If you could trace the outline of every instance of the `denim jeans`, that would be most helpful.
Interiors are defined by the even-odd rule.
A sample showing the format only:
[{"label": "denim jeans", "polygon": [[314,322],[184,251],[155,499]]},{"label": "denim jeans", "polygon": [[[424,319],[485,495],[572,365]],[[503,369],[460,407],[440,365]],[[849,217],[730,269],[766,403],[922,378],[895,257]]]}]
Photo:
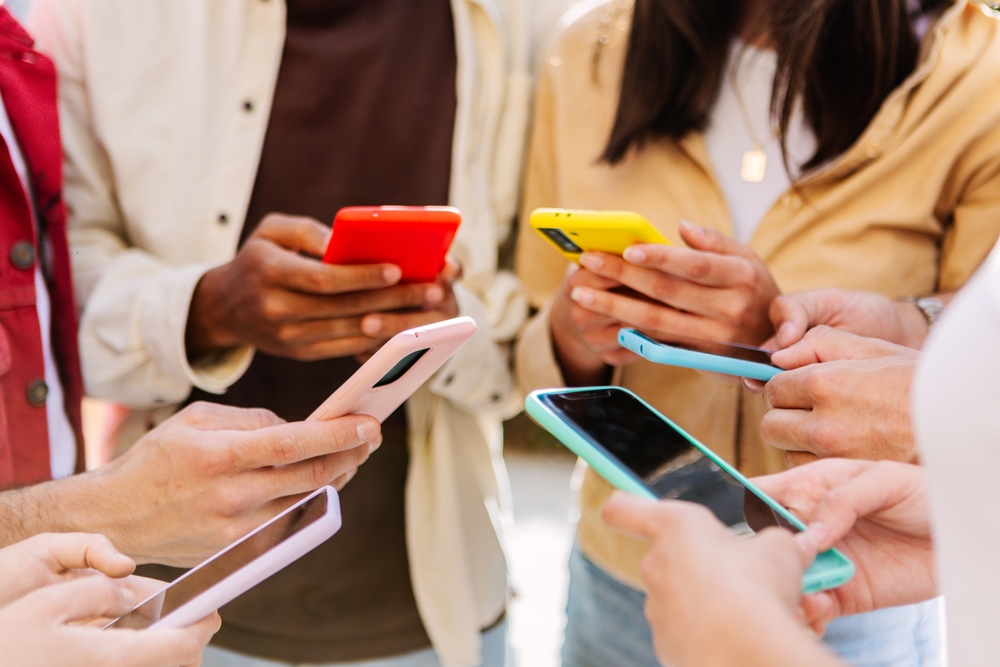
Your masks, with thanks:
[{"label": "denim jeans", "polygon": [[[438,658],[433,648],[393,657],[366,661],[345,663],[330,663],[326,665],[315,665],[309,663],[310,667],[441,667]],[[507,649],[507,621],[505,620],[482,634],[483,661],[479,667],[512,667],[512,652]],[[210,646],[205,651],[202,667],[298,667],[300,663],[295,665],[256,658]]]},{"label": "denim jeans", "polygon": [[[621,583],[584,557],[577,547],[570,556],[570,584],[568,596],[566,637],[562,652],[562,667],[660,667],[653,648],[651,629],[643,613],[645,594]],[[937,600],[925,603],[882,610],[874,613],[842,618],[830,624],[823,643],[854,667],[939,667],[942,663],[940,653],[940,608]]]}]

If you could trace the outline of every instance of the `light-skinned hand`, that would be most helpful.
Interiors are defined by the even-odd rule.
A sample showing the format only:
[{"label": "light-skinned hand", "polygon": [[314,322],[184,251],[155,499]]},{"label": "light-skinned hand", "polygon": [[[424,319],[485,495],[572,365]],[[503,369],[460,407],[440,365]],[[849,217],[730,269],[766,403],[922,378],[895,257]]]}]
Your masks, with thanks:
[{"label": "light-skinned hand", "polygon": [[811,329],[799,343],[773,354],[772,363],[787,370],[776,375],[764,386],[763,397],[768,410],[761,423],[761,435],[767,443],[786,451],[785,460],[791,466],[830,457],[913,462],[918,460],[910,420],[910,389],[919,354],[914,350],[875,339],[864,338],[823,326]]},{"label": "light-skinned hand", "polygon": [[105,536],[80,533],[38,535],[0,550],[0,608],[34,590],[58,583],[63,583],[98,573],[114,579],[121,579],[131,574],[135,568],[135,562],[118,551]]},{"label": "light-skinned hand", "polygon": [[769,476],[752,480],[766,493],[800,517],[808,526],[807,532],[796,539],[812,542],[817,550],[824,551],[835,546],[855,563],[857,570],[854,578],[846,586],[808,597],[804,605],[810,622],[818,629],[837,617],[928,600],[936,595],[935,565],[930,525],[930,513],[925,470],[918,466],[901,463],[828,459]]},{"label": "light-skinned hand", "polygon": [[788,347],[800,341],[810,329],[823,325],[843,331],[917,349],[921,347],[928,334],[927,320],[914,305],[906,302],[894,301],[882,295],[870,292],[836,289],[825,289],[814,291],[780,296],[771,303],[769,314],[776,333],[774,339],[775,347],[779,349]]},{"label": "light-skinned hand", "polygon": [[645,610],[653,631],[654,646],[659,660],[674,667],[696,667],[722,665],[760,666],[829,665],[840,664],[806,633],[800,602],[802,575],[817,554],[809,542],[797,542],[789,532],[776,528],[768,529],[749,539],[739,539],[702,506],[679,501],[655,502],[618,492],[605,506],[602,514],[607,524],[621,533],[652,542],[640,568],[648,593]]},{"label": "light-skinned hand", "polygon": [[[389,264],[347,266],[326,264],[321,261],[331,235],[330,228],[311,218],[272,214],[265,217],[231,262],[206,272],[196,287],[189,313],[186,341],[189,357],[246,344],[270,354],[300,360],[312,360],[370,353],[398,331],[454,316],[457,310],[451,288],[455,269],[432,284],[398,284],[401,277],[400,267]],[[390,313],[377,318],[365,317],[373,313]]]},{"label": "light-skinned hand", "polygon": [[0,525],[0,543],[10,543],[41,532],[84,531],[105,534],[117,548],[137,561],[191,567],[255,529],[309,493],[329,483],[340,489],[381,442],[379,421],[365,415],[347,416],[331,420],[285,423],[271,412],[200,403],[191,405],[142,438],[126,455],[93,472],[0,495],[0,506],[19,519]]},{"label": "light-skinned hand", "polygon": [[0,644],[3,648],[3,664],[8,667],[195,667],[200,664],[203,650],[221,623],[218,614],[213,614],[200,622],[185,629],[120,630],[114,629],[102,630],[90,621],[101,618],[115,618],[131,611],[136,602],[135,594],[120,583],[99,575],[41,588],[0,609]]},{"label": "light-skinned hand", "polygon": [[581,307],[619,322],[621,326],[634,327],[655,338],[667,340],[674,335],[717,341],[759,345],[774,334],[768,313],[771,303],[780,293],[767,267],[750,248],[718,233],[683,221],[680,226],[681,235],[689,248],[644,243],[627,248],[622,257],[601,253],[585,253],[580,260],[582,265],[597,276],[630,289],[636,294],[619,294],[600,287],[577,286],[570,296]]},{"label": "light-skinned hand", "polygon": [[571,386],[580,386],[603,383],[608,379],[610,367],[625,365],[637,361],[639,357],[618,344],[617,337],[621,324],[612,317],[600,314],[579,305],[571,296],[576,289],[608,290],[621,289],[621,285],[597,275],[572,263],[568,269],[563,283],[553,303],[550,317],[554,350],[566,381]]}]

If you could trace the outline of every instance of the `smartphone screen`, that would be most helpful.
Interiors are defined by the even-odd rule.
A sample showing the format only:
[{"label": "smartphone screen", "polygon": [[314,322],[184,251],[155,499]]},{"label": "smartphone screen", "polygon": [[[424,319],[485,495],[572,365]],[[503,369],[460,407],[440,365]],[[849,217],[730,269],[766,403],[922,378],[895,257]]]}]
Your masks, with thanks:
[{"label": "smartphone screen", "polygon": [[732,343],[723,343],[679,336],[671,336],[670,339],[661,341],[650,339],[652,343],[658,343],[687,350],[772,366],[771,353],[759,348]]},{"label": "smartphone screen", "polygon": [[700,504],[711,510],[715,516],[737,534],[750,535],[769,526],[778,526],[794,531],[798,530],[759,496],[708,458],[685,437],[634,397],[625,391],[611,389],[541,395],[541,400],[551,409],[561,415],[593,444],[636,476],[659,498],[683,500]]},{"label": "smartphone screen", "polygon": [[328,497],[325,492],[313,497],[280,519],[268,525],[263,529],[244,538],[226,550],[191,570],[139,605],[130,613],[118,619],[106,627],[116,628],[143,629],[151,625],[212,587],[325,515],[328,509]]}]

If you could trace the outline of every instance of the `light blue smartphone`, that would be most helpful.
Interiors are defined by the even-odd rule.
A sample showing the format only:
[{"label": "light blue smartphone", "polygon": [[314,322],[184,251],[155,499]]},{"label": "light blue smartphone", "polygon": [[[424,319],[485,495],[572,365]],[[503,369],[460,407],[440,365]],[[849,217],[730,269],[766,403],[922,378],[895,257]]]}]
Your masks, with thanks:
[{"label": "light blue smartphone", "polygon": [[[776,526],[795,532],[804,531],[805,525],[736,470],[630,391],[617,387],[592,387],[577,389],[554,389],[531,392],[525,403],[528,414],[616,488],[652,499],[676,499],[702,504],[738,535],[751,535],[767,527]],[[819,555],[803,577],[803,593],[809,594],[838,587],[850,581],[855,571],[854,564],[835,548]]]},{"label": "light blue smartphone", "polygon": [[624,328],[619,331],[618,340],[621,346],[654,363],[694,369],[753,379],[766,382],[783,370],[771,364],[771,356],[768,351],[750,346],[701,340],[677,336],[668,343],[657,341],[633,329]]}]

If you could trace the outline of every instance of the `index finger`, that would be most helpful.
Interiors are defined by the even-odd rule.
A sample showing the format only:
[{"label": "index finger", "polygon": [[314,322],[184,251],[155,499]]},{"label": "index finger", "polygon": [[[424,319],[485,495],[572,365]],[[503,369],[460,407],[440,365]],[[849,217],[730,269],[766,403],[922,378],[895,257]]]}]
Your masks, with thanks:
[{"label": "index finger", "polygon": [[814,508],[822,497],[832,488],[859,474],[874,464],[870,461],[839,459],[824,459],[819,461],[775,474],[753,478],[751,481],[778,503],[794,511],[802,518],[808,521]]},{"label": "index finger", "polygon": [[603,519],[608,526],[621,533],[632,536],[652,540],[657,532],[656,528],[659,524],[658,517],[658,502],[620,491],[616,491],[603,507],[602,514]]},{"label": "index finger", "polygon": [[328,264],[312,258],[306,257],[294,252],[283,249],[268,255],[265,272],[266,280],[274,286],[310,294],[330,295],[384,288],[398,283],[401,277],[401,269],[397,266],[385,263],[375,264],[341,265]]},{"label": "index finger", "polygon": [[349,415],[328,420],[317,420],[280,425],[249,432],[237,432],[227,446],[229,456],[235,460],[234,468],[242,470],[286,465],[366,445],[377,438],[380,432],[380,423],[368,415]]},{"label": "index finger", "polygon": [[622,258],[631,264],[641,267],[655,270],[688,280],[704,287],[727,287],[737,283],[744,277],[745,262],[742,258],[687,248],[654,244],[637,244],[625,250]]}]

